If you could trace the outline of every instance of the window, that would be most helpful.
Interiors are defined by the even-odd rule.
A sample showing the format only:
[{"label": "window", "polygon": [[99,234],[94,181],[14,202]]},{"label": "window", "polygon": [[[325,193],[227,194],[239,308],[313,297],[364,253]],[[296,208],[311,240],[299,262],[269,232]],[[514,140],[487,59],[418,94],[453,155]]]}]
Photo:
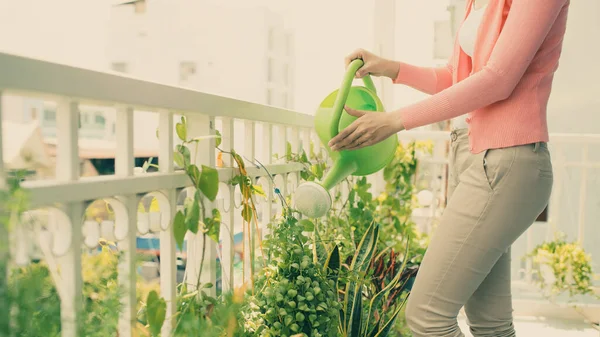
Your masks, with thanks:
[{"label": "window", "polygon": [[285,86],[289,86],[290,78],[290,73],[289,75],[290,69],[289,64],[285,63],[283,66],[283,83]]},{"label": "window", "polygon": [[272,27],[268,29],[268,40],[267,42],[268,46],[268,51],[274,51],[275,49],[275,28]]},{"label": "window", "polygon": [[273,58],[268,58],[267,61],[267,81],[270,82],[274,82],[275,78],[274,69],[274,62]]},{"label": "window", "polygon": [[56,111],[54,110],[49,109],[45,109],[43,113],[43,118],[42,123],[46,125],[55,125],[56,123]]},{"label": "window", "polygon": [[196,63],[188,61],[185,61],[180,63],[179,76],[180,81],[187,81],[191,78],[196,74]]},{"label": "window", "polygon": [[291,33],[289,33],[285,35],[286,40],[285,41],[286,55],[289,57],[293,55],[293,38]]},{"label": "window", "polygon": [[104,116],[100,113],[96,113],[95,115],[94,122],[95,126],[104,127],[106,121]]},{"label": "window", "polygon": [[123,62],[113,62],[111,65],[111,69],[114,71],[123,73],[127,73],[128,70],[127,63]]}]

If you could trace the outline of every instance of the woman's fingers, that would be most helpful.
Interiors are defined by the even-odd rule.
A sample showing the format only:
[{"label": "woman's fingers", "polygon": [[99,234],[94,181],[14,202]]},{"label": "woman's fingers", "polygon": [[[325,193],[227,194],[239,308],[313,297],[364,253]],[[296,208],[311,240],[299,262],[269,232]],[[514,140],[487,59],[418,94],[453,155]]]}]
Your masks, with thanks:
[{"label": "woman's fingers", "polygon": [[358,49],[348,55],[345,59],[345,66],[348,67],[348,66],[353,60],[358,59],[362,59],[364,56],[364,50],[362,49]]},{"label": "woman's fingers", "polygon": [[345,147],[340,149],[343,150],[353,150],[361,148],[369,145],[372,141],[373,136],[367,133],[365,133],[358,137],[351,143]]},{"label": "woman's fingers", "polygon": [[335,151],[341,147],[345,146],[351,142],[357,137],[356,132],[358,123],[356,121],[341,131],[338,135],[331,139],[328,144],[331,149]]}]

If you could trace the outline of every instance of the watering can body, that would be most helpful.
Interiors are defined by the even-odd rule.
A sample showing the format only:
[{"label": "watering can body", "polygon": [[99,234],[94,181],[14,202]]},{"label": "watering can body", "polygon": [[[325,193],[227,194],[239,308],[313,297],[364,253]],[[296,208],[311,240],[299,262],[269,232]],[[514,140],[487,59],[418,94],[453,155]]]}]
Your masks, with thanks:
[{"label": "watering can body", "polygon": [[333,151],[326,144],[341,131],[354,122],[358,118],[348,114],[344,109],[345,105],[354,109],[385,113],[382,102],[377,96],[375,88],[371,79],[368,75],[363,78],[365,86],[352,86],[355,72],[363,65],[362,60],[355,60],[349,65],[340,89],[336,90],[327,96],[320,104],[315,115],[315,130],[321,142],[324,146],[333,162],[333,165],[320,183],[305,183],[299,186],[296,192],[296,209],[308,217],[319,217],[325,215],[331,206],[331,200],[328,191],[349,176],[364,176],[372,174],[382,169],[391,162],[398,146],[398,138],[394,135],[378,143],[355,150]]}]

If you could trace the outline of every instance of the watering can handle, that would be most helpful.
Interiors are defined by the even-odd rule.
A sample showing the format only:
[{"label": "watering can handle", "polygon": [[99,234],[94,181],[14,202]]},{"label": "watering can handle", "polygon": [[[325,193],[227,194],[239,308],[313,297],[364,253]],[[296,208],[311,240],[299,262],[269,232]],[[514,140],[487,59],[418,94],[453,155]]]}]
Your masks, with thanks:
[{"label": "watering can handle", "polygon": [[[336,98],[333,108],[333,118],[331,119],[330,132],[332,138],[339,133],[339,121],[352,85],[353,80],[358,69],[363,66],[364,63],[362,59],[354,59],[349,65]],[[376,88],[371,78],[368,74],[363,77],[364,86],[376,94]]]}]

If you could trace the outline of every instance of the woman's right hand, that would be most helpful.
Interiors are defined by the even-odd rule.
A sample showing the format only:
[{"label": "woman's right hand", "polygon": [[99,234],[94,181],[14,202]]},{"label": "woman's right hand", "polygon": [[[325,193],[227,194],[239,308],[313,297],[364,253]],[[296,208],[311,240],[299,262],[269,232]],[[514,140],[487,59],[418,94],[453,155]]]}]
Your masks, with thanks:
[{"label": "woman's right hand", "polygon": [[400,64],[397,62],[385,59],[363,49],[359,49],[349,54],[345,59],[345,64],[346,68],[354,59],[363,59],[364,64],[356,73],[356,78],[361,78],[368,74],[375,76],[383,76],[388,77],[392,80],[396,78],[398,73]]}]

